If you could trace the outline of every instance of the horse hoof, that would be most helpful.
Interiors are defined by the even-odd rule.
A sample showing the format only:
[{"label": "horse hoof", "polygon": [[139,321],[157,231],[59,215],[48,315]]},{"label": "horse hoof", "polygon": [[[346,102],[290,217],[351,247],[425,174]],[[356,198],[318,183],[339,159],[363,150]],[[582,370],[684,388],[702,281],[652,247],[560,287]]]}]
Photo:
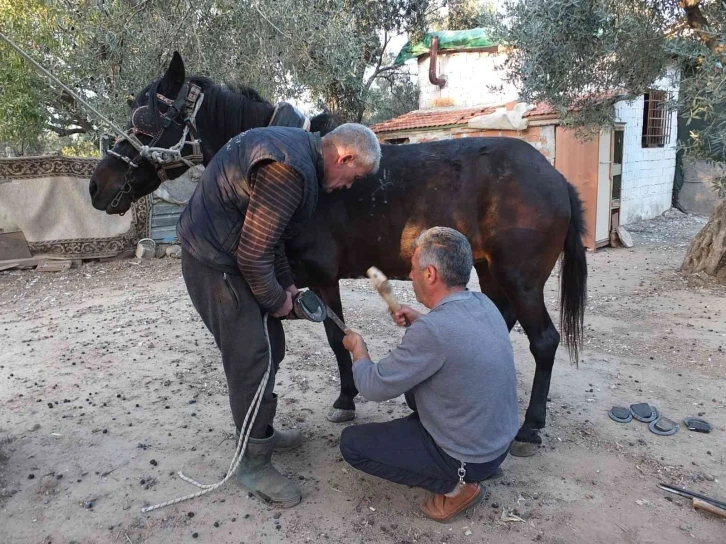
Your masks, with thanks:
[{"label": "horse hoof", "polygon": [[514,440],[510,447],[510,455],[517,457],[530,457],[536,455],[540,446],[537,444],[526,442],[522,442]]},{"label": "horse hoof", "polygon": [[326,417],[330,421],[336,423],[340,423],[353,420],[355,417],[355,410],[331,408]]}]

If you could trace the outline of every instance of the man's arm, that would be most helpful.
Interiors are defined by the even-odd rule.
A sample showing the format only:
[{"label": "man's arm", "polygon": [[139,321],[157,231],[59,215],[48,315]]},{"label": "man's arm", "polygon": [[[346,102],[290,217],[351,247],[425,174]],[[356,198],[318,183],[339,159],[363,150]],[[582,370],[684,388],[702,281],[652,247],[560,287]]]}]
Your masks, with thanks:
[{"label": "man's arm", "polygon": [[243,276],[250,286],[253,294],[262,307],[271,314],[277,311],[285,304],[287,295],[284,288],[276,278],[276,248],[281,243],[280,239],[292,216],[302,201],[303,191],[302,183],[296,172],[280,163],[270,162],[259,167],[255,174],[255,179],[245,220],[242,229],[236,256],[238,266]]},{"label": "man's arm", "polygon": [[[441,368],[445,359],[439,347],[439,340],[427,322],[419,319],[414,322],[403,337],[401,344],[377,364],[372,363],[369,358],[356,359],[353,364],[353,371],[355,384],[360,393],[370,400],[381,401],[392,399],[408,391],[413,387],[427,379]],[[356,349],[353,357],[367,355],[367,351]]]},{"label": "man's arm", "polygon": [[294,278],[292,274],[288,260],[285,253],[284,242],[280,240],[275,247],[275,253],[274,266],[276,279],[283,289],[287,289],[294,284]]}]

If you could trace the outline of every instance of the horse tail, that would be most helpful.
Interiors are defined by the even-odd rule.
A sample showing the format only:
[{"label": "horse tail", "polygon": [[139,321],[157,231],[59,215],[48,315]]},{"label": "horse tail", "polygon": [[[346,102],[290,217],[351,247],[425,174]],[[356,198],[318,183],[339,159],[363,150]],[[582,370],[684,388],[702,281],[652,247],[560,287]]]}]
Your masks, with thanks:
[{"label": "horse tail", "polygon": [[587,295],[586,289],[587,277],[587,266],[586,251],[582,243],[582,237],[586,232],[583,215],[583,204],[574,186],[567,182],[571,211],[571,215],[562,254],[560,272],[560,304],[561,308],[560,329],[569,352],[571,361],[578,362],[583,340],[584,317]]}]

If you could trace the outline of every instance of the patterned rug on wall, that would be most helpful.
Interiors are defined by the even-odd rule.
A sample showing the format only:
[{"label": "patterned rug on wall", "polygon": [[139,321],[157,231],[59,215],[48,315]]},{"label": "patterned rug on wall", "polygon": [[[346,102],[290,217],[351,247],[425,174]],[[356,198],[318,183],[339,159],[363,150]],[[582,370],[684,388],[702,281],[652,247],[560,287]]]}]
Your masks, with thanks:
[{"label": "patterned rug on wall", "polygon": [[90,176],[98,163],[98,159],[90,159],[54,156],[43,156],[0,159],[0,233],[22,231],[33,256],[45,255],[71,259],[113,257],[134,246],[139,239],[149,236],[151,199],[147,197],[140,199],[125,216],[109,215],[92,207],[88,190]]}]

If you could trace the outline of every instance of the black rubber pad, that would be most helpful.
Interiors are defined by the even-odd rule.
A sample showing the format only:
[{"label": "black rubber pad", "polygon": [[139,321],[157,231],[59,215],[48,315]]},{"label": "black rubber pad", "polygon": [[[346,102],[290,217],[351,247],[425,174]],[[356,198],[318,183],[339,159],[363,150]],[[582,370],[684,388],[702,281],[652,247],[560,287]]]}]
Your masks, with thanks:
[{"label": "black rubber pad", "polygon": [[712,425],[706,421],[702,419],[694,417],[688,417],[684,419],[684,423],[689,430],[697,432],[706,433],[710,433],[712,430]]},{"label": "black rubber pad", "polygon": [[639,421],[648,423],[653,421],[658,418],[658,413],[657,409],[653,406],[646,403],[640,403],[636,404],[633,404],[629,407],[633,417]]},{"label": "black rubber pad", "polygon": [[655,434],[666,436],[674,434],[678,431],[679,426],[676,422],[665,417],[661,416],[660,418],[650,423],[649,429]]},{"label": "black rubber pad", "polygon": [[621,423],[627,423],[632,421],[632,415],[629,409],[624,407],[618,406],[614,406],[608,413],[609,417],[615,421]]}]

